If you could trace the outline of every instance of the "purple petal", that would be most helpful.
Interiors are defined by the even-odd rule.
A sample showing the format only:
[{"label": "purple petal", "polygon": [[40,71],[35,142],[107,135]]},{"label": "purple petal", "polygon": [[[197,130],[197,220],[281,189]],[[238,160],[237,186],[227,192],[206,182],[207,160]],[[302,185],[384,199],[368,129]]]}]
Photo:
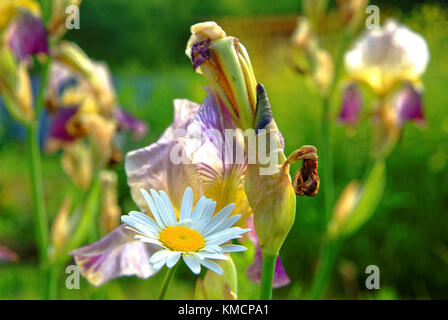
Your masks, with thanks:
[{"label": "purple petal", "polygon": [[194,44],[193,45],[191,49],[191,57],[194,69],[194,70],[207,60],[210,58],[210,52],[208,48],[210,41],[211,40],[203,40],[205,41],[201,41]]},{"label": "purple petal", "polygon": [[338,119],[342,122],[352,126],[357,123],[362,104],[362,98],[360,93],[356,84],[352,83],[346,87],[343,94],[341,112]]},{"label": "purple petal", "polygon": [[[252,230],[248,232],[248,238],[256,245],[256,250],[254,256],[254,261],[246,270],[246,276],[254,282],[260,285],[262,266],[262,256],[261,249],[258,242],[258,238],[256,234],[255,229],[253,222],[253,215],[247,221],[247,227]],[[273,288],[279,288],[287,285],[291,282],[286,271],[283,266],[279,256],[278,256],[275,267],[273,284]]]},{"label": "purple petal", "polygon": [[407,84],[398,94],[395,105],[399,120],[401,125],[403,125],[408,121],[413,120],[422,125],[423,125],[425,121],[423,111],[423,106],[422,95],[411,84]]},{"label": "purple petal", "polygon": [[49,50],[48,49],[47,33],[41,18],[34,16],[30,11],[22,10],[13,22],[8,32],[9,41],[9,45],[18,60],[22,60],[33,54],[42,53],[48,54]]},{"label": "purple petal", "polygon": [[154,275],[157,271],[153,270],[149,262],[151,255],[161,248],[134,239],[135,232],[124,228],[127,226],[124,224],[119,227],[100,240],[94,243],[75,250],[70,253],[74,258],[80,269],[81,274],[93,285],[99,286],[112,279],[122,276],[134,275],[144,279]]},{"label": "purple petal", "polygon": [[119,130],[120,129],[128,130],[133,132],[133,137],[137,140],[141,138],[147,133],[148,127],[146,123],[140,120],[132,115],[128,112],[121,108],[117,108],[115,112],[115,117],[118,123]]},{"label": "purple petal", "polygon": [[192,164],[175,164],[170,158],[170,152],[175,147],[180,147],[182,152],[181,144],[178,140],[179,136],[179,132],[185,133],[186,127],[193,121],[200,106],[186,99],[182,100],[179,99],[174,101],[174,120],[171,126],[167,128],[158,141],[146,147],[127,153],[125,161],[125,168],[128,184],[131,189],[131,194],[134,200],[142,210],[148,210],[148,207],[139,190],[142,188],[146,190],[152,189],[163,190],[167,193],[175,208],[179,209],[184,191],[189,186],[193,188],[196,200],[199,192],[197,179],[194,168]]},{"label": "purple petal", "polygon": [[18,257],[17,254],[10,250],[4,247],[0,247],[0,263],[3,262],[14,262],[18,261]]},{"label": "purple petal", "polygon": [[55,115],[52,120],[49,134],[50,138],[51,138],[67,142],[73,141],[75,139],[67,132],[67,123],[71,117],[75,115],[78,109],[77,107],[69,107],[67,108],[63,108],[59,109]]},{"label": "purple petal", "polygon": [[[254,257],[254,261],[246,270],[246,276],[254,282],[260,285],[262,266],[262,255],[261,250],[258,244]],[[278,256],[275,267],[273,284],[273,288],[279,288],[290,284],[290,280],[283,266],[279,257]]]}]

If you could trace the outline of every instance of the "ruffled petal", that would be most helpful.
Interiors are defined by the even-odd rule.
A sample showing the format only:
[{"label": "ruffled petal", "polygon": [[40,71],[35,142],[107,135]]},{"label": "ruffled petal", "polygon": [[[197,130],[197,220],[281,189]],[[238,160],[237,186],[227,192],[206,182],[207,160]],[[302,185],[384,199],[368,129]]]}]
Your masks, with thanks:
[{"label": "ruffled petal", "polygon": [[126,225],[124,224],[119,227],[100,240],[92,244],[80,248],[70,252],[80,269],[81,274],[93,285],[99,286],[112,279],[122,276],[134,275],[144,279],[153,275],[157,272],[152,267],[149,262],[151,255],[156,251],[160,250],[160,247],[150,244],[134,240],[134,232],[126,229]]}]

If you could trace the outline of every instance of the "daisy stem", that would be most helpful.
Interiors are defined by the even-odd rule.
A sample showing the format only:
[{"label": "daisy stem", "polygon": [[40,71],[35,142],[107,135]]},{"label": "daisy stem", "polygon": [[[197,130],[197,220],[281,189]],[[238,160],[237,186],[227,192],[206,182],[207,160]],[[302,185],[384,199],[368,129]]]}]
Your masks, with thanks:
[{"label": "daisy stem", "polygon": [[261,283],[260,300],[272,300],[272,290],[274,275],[276,261],[278,255],[274,254],[268,254],[262,253],[262,264]]},{"label": "daisy stem", "polygon": [[168,270],[165,276],[158,298],[158,300],[164,300],[168,287],[174,277],[174,275],[179,264],[178,262],[175,266],[169,269]]}]

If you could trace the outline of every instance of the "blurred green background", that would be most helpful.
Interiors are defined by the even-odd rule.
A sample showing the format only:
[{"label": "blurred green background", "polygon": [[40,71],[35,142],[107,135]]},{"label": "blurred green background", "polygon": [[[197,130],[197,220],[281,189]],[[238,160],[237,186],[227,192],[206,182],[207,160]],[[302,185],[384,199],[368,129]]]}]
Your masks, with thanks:
[{"label": "blurred green background", "polygon": [[[190,62],[184,53],[191,23],[215,19],[227,32],[239,38],[248,49],[258,81],[266,86],[278,125],[286,139],[286,154],[305,144],[320,145],[321,98],[310,80],[297,74],[290,65],[290,37],[301,9],[301,1],[276,0],[177,1],[173,0],[95,1],[84,0],[80,9],[81,29],[69,31],[66,37],[80,45],[91,58],[107,62],[114,74],[114,81],[121,105],[149,124],[150,132],[144,140],[126,145],[126,151],[153,143],[171,122],[173,112],[172,101],[176,98],[186,98],[199,102],[206,96],[203,77],[193,72]],[[409,123],[405,126],[402,139],[387,162],[387,188],[374,218],[347,241],[340,254],[326,298],[413,299],[448,298],[448,98],[446,87],[448,80],[448,9],[445,4],[432,1],[403,1],[375,1],[381,11],[381,23],[387,15],[398,19],[426,37],[431,53],[431,61],[423,78],[426,127],[421,129]],[[26,299],[39,298],[37,260],[27,163],[24,158],[23,130],[1,109],[0,117],[0,244],[14,250],[20,257],[20,262],[0,265],[0,299]],[[289,286],[273,291],[276,299],[302,299],[310,285],[320,249],[323,227],[323,203],[321,195],[312,198],[298,198],[296,222],[280,254],[292,282]],[[336,123],[332,128],[336,190],[338,195],[349,181],[362,178],[370,163],[369,154],[372,143],[372,125],[366,120],[353,132]],[[60,299],[125,299],[147,299],[156,297],[164,272],[148,280],[140,280],[134,277],[117,279],[99,288],[92,287],[83,278],[80,290],[66,290],[63,277],[60,281]],[[71,184],[64,175],[57,155],[44,155],[45,193],[50,219],[55,215],[63,196]],[[243,299],[257,298],[257,286],[244,277],[244,267],[252,262],[252,249],[244,254],[234,256],[239,268],[239,296]],[[182,265],[175,279],[176,290],[169,290],[167,298],[193,298],[195,277]],[[120,176],[119,195],[123,213],[134,209],[122,164],[115,169]],[[381,290],[365,290],[365,268],[372,264],[379,266],[381,273]],[[331,19],[323,28],[323,44],[333,53],[341,35],[333,30]],[[338,113],[340,94],[336,94],[331,107],[334,115]]]}]

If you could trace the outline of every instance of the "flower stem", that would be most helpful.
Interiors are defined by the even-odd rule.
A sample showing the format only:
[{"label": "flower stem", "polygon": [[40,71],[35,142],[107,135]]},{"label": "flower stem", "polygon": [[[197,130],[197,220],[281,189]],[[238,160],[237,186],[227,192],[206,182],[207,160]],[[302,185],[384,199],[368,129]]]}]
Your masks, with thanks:
[{"label": "flower stem", "polygon": [[35,214],[35,227],[37,239],[40,263],[42,265],[46,263],[47,258],[48,236],[48,222],[45,204],[43,197],[43,188],[41,164],[39,144],[37,133],[38,133],[38,126],[36,122],[34,122],[27,127],[27,143],[29,164],[32,188],[32,192]]},{"label": "flower stem", "polygon": [[274,275],[275,268],[277,257],[279,255],[268,254],[262,253],[262,266],[261,281],[260,300],[272,300],[272,290]]},{"label": "flower stem", "polygon": [[323,111],[321,129],[321,153],[320,160],[322,164],[322,187],[324,195],[324,205],[325,221],[326,223],[330,220],[332,205],[334,197],[334,188],[333,165],[333,158],[331,144],[331,122],[329,108],[329,96],[325,96],[323,99],[322,104]]},{"label": "flower stem", "polygon": [[327,284],[330,280],[333,267],[338,252],[340,247],[340,240],[329,240],[329,241],[324,248],[321,259],[314,277],[312,282],[310,298],[314,300],[319,299],[326,288]]},{"label": "flower stem", "polygon": [[48,58],[43,67],[42,76],[35,109],[36,118],[26,127],[27,147],[29,166],[32,188],[32,192],[35,214],[35,227],[39,252],[40,264],[45,265],[47,261],[48,233],[48,221],[45,203],[43,193],[43,186],[41,162],[41,158],[38,133],[39,131],[39,116],[44,103],[44,92],[47,79],[49,64],[49,60]]},{"label": "flower stem", "polygon": [[174,277],[174,275],[179,264],[178,262],[174,267],[170,268],[167,272],[160,291],[158,298],[158,300],[164,300],[168,287]]}]

